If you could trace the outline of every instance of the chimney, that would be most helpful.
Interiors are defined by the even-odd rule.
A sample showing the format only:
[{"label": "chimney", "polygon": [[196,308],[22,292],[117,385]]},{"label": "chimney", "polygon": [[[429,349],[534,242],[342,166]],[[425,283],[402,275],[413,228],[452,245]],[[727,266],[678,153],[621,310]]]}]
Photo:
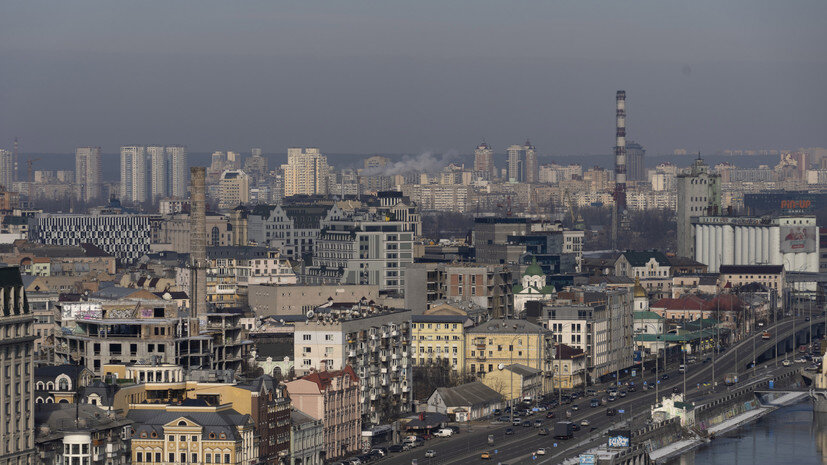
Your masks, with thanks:
[{"label": "chimney", "polygon": [[206,314],[206,240],[205,201],[205,167],[191,167],[191,193],[190,226],[190,266],[191,270],[190,285],[190,295],[193,319]]}]

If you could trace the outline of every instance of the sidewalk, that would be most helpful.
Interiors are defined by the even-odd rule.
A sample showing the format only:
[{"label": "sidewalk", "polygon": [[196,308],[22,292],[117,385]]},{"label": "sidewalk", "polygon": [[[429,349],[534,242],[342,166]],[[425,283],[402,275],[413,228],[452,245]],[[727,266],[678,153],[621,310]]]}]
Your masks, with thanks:
[{"label": "sidewalk", "polygon": [[673,457],[681,454],[703,443],[703,441],[696,439],[688,439],[684,440],[678,441],[667,446],[653,451],[649,453],[651,461],[665,461]]}]

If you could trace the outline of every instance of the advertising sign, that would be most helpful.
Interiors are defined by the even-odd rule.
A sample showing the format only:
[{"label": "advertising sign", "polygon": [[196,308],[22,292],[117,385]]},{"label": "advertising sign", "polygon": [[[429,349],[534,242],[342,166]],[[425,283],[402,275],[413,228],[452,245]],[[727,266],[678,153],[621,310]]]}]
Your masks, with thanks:
[{"label": "advertising sign", "polygon": [[781,238],[780,249],[781,253],[809,253],[816,252],[817,231],[815,226],[782,226],[780,229],[780,240]]},{"label": "advertising sign", "polygon": [[596,463],[595,456],[596,455],[590,454],[581,454],[579,457],[579,464],[582,465],[593,465]]},{"label": "advertising sign", "polygon": [[613,448],[624,448],[629,447],[630,443],[630,438],[631,434],[630,430],[610,430],[609,433],[608,443],[608,447]]}]

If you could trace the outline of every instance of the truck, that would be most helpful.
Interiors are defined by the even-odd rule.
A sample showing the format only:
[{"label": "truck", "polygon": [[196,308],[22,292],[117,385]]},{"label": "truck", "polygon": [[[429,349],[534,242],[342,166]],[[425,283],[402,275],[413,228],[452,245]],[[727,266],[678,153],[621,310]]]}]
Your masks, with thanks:
[{"label": "truck", "polygon": [[725,377],[725,385],[730,386],[738,383],[738,374],[733,372],[734,373],[728,373]]},{"label": "truck", "polygon": [[444,438],[451,437],[453,434],[453,430],[452,430],[448,428],[443,428],[432,434],[436,437]]},{"label": "truck", "polygon": [[560,421],[555,424],[554,433],[554,439],[571,439],[574,434],[574,426],[572,422],[568,421]]}]

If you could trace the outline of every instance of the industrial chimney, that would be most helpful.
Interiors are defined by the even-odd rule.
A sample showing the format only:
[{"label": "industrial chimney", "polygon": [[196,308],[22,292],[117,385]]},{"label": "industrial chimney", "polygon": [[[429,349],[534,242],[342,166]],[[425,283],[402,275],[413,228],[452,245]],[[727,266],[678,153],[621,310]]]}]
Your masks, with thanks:
[{"label": "industrial chimney", "polygon": [[190,282],[190,293],[192,317],[196,318],[206,314],[206,257],[205,182],[205,167],[191,167],[190,230],[190,267],[191,271]]},{"label": "industrial chimney", "polygon": [[612,246],[613,250],[619,249],[617,244],[619,223],[627,221],[626,212],[627,207],[626,200],[626,175],[627,171],[626,162],[626,137],[625,122],[626,116],[625,105],[626,95],[624,90],[618,90],[616,94],[616,133],[615,156],[615,187],[613,195],[614,199],[614,208],[612,218]]}]

